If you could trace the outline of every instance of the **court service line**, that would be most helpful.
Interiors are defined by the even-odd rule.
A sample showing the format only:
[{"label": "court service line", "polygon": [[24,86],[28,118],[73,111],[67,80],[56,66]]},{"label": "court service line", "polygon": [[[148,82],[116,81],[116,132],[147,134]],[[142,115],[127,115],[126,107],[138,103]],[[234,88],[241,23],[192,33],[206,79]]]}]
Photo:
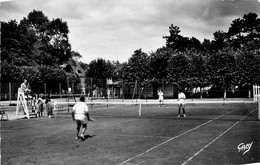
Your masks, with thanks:
[{"label": "court service line", "polygon": [[235,111],[237,110],[233,110],[217,117],[206,122],[196,127],[186,131],[183,133],[173,137],[163,142],[158,144],[159,145],[156,145],[153,147],[141,153],[126,160],[119,164],[120,165],[122,165],[130,161],[143,155],[163,145],[173,140],[186,134],[199,128],[213,121],[226,115],[234,111]]},{"label": "court service line", "polygon": [[252,113],[256,110],[258,109],[255,109],[249,113],[242,118],[226,130],[213,140],[202,148],[196,153],[191,157],[183,163],[181,164],[184,165],[185,165],[195,157],[199,154],[205,149],[221,137],[230,130],[234,127],[240,122],[243,120]]}]

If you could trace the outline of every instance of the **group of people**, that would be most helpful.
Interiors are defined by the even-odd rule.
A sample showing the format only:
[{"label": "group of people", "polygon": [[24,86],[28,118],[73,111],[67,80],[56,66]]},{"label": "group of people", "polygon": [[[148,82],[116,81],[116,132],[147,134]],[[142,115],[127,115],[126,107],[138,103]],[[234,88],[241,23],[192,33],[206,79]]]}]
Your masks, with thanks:
[{"label": "group of people", "polygon": [[[25,79],[23,83],[21,85],[19,90],[21,91],[19,92],[24,92],[24,96],[25,96],[27,100],[30,99],[32,99],[31,106],[32,104],[33,110],[37,115],[37,117],[39,117],[43,116],[44,108],[45,107],[46,117],[47,115],[48,117],[51,118],[53,117],[53,108],[54,108],[51,102],[51,101],[50,97],[47,97],[44,104],[43,97],[43,95],[42,94],[36,95],[38,94],[33,94],[30,88],[30,86],[27,80]],[[43,105],[45,104],[45,106]]]},{"label": "group of people", "polygon": [[[72,118],[76,123],[77,127],[76,128],[76,135],[75,140],[80,139],[85,140],[85,138],[84,134],[87,128],[87,122],[90,121],[94,122],[95,120],[91,118],[88,111],[88,107],[85,103],[85,97],[81,96],[79,100],[81,102],[77,102],[73,107],[72,114]],[[186,96],[181,90],[178,95],[178,109],[179,109],[178,113],[178,117],[182,116],[180,114],[182,108],[183,113],[183,117],[186,117],[185,110],[185,102]],[[36,110],[39,117],[43,116],[44,106],[44,102],[41,94],[38,98],[37,101],[37,108]],[[48,96],[45,102],[45,109],[47,113],[47,115],[50,119],[53,115],[53,106],[49,97]],[[20,91],[21,89],[23,91],[25,95],[28,95],[31,91],[29,87],[29,83],[25,79],[24,81],[21,85]],[[159,107],[164,106],[164,102],[163,93],[160,89],[158,92],[159,100]],[[80,132],[81,129],[81,134]]]},{"label": "group of people", "polygon": [[[180,90],[178,94],[178,117],[181,117],[181,109],[183,112],[183,117],[186,117],[185,110],[185,102],[186,96],[183,92],[183,91]],[[163,95],[164,95],[162,91],[160,90],[158,90],[159,103],[159,107],[164,107],[164,99]]]},{"label": "group of people", "polygon": [[[84,134],[87,128],[87,122],[90,121],[94,122],[95,120],[89,116],[88,107],[85,103],[85,97],[83,96],[81,96],[79,100],[81,102],[76,103],[73,107],[72,114],[72,119],[76,122],[77,128],[75,140],[80,139],[85,140],[85,138]],[[178,95],[178,106],[179,110],[178,113],[178,117],[182,116],[180,114],[182,108],[183,113],[183,117],[186,117],[185,110],[185,101],[186,97],[184,93],[181,90]],[[159,100],[159,107],[164,106],[163,99],[163,93],[160,89],[158,92]],[[80,134],[80,130],[81,128],[81,132]]]},{"label": "group of people", "polygon": [[[92,118],[90,116],[88,112],[88,107],[85,103],[85,97],[83,96],[81,96],[79,100],[81,102],[76,103],[73,107],[72,114],[72,118],[76,123],[77,127],[77,131],[75,139],[80,139],[85,140],[85,138],[84,134],[87,128],[87,121],[92,121],[92,122],[96,121]],[[19,88],[20,92],[23,92],[28,99],[31,92],[30,86],[26,78]],[[43,116],[44,106],[44,102],[41,94],[38,98],[37,101],[37,107],[36,112],[38,117]],[[53,108],[54,108],[51,102],[50,97],[47,97],[45,103],[45,110],[48,117],[51,118],[53,117]],[[79,134],[81,128],[81,132],[79,136]]]}]

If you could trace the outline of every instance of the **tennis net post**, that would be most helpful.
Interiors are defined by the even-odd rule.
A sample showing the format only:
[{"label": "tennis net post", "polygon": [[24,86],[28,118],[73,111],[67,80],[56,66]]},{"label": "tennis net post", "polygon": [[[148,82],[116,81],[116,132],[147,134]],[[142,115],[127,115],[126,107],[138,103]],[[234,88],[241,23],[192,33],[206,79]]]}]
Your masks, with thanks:
[{"label": "tennis net post", "polygon": [[141,109],[142,105],[143,104],[139,103],[139,112],[138,117],[141,118]]},{"label": "tennis net post", "polygon": [[258,95],[258,108],[257,106],[258,110],[257,108],[258,112],[258,120],[260,120],[260,95]]}]

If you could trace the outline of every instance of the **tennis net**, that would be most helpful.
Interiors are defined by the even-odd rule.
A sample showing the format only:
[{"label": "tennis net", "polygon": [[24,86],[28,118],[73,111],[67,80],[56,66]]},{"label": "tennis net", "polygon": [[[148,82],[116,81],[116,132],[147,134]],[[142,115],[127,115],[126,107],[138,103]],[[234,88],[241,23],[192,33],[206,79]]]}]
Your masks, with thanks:
[{"label": "tennis net", "polygon": [[[135,102],[131,101],[123,102],[86,102],[89,108],[89,113],[94,117],[119,117],[152,118],[177,118],[179,112],[178,107],[178,103],[176,99],[172,101],[165,101],[161,107],[158,102],[154,101],[141,101]],[[259,111],[258,102],[238,100],[240,101],[208,100],[197,100],[195,101],[191,100],[187,100],[185,105],[186,119],[211,119],[217,116],[221,116],[220,120],[239,120],[243,116],[249,115],[244,120],[258,120]],[[77,102],[56,102],[55,105],[54,115],[57,117],[70,117],[73,105]],[[180,110],[181,114],[184,111]]]}]

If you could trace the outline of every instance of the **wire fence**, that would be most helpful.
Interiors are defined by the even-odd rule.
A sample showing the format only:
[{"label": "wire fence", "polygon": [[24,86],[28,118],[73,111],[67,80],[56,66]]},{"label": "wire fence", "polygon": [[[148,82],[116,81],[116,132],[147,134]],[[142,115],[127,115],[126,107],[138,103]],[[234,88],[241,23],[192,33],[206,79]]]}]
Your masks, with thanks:
[{"label": "wire fence", "polygon": [[[158,90],[162,90],[164,94],[164,99],[176,99],[178,95],[178,87],[174,84],[158,84],[146,86],[142,86],[135,82],[131,83],[126,83],[123,81],[112,82],[106,81],[105,85],[98,85],[89,80],[84,83],[72,83],[74,82],[66,83],[43,83],[36,86],[32,86],[33,93],[40,94],[42,95],[44,99],[48,96],[51,98],[57,98],[61,99],[78,97],[83,94],[87,99],[92,100],[100,100],[104,99],[108,100],[119,99],[158,99]],[[252,97],[253,92],[249,90],[218,90],[206,88],[190,88],[185,90],[186,98],[248,98]],[[18,89],[22,83],[7,82],[9,83],[1,83],[1,88],[0,101],[13,101],[17,99]]]}]

